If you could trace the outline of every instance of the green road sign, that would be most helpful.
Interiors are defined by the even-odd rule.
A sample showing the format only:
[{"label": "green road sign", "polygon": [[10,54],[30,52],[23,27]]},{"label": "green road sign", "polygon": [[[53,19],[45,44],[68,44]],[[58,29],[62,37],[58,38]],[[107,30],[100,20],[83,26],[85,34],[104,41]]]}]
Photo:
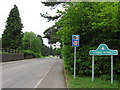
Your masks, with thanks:
[{"label": "green road sign", "polygon": [[90,49],[89,54],[92,55],[92,81],[94,81],[94,55],[111,55],[111,83],[113,83],[113,55],[118,55],[118,50],[113,50],[109,49],[107,45],[105,44],[100,44],[96,50],[91,50]]},{"label": "green road sign", "polygon": [[118,50],[113,50],[109,49],[107,45],[105,44],[100,44],[96,50],[90,50],[89,53],[91,55],[118,55]]}]

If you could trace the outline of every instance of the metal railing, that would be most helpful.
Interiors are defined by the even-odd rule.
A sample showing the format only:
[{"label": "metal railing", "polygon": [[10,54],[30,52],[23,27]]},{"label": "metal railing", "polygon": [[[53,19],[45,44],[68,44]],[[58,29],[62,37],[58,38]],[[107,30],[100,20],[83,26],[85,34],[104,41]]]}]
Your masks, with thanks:
[{"label": "metal railing", "polygon": [[3,53],[11,53],[18,54],[22,54],[22,50],[18,50],[6,48],[0,48],[0,52]]}]

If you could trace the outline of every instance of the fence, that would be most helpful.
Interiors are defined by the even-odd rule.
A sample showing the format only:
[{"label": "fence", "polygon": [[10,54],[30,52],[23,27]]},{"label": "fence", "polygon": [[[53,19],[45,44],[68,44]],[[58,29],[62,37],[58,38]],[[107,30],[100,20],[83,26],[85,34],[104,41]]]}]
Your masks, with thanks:
[{"label": "fence", "polygon": [[3,53],[11,53],[18,54],[22,54],[22,51],[20,50],[11,49],[7,48],[0,48],[0,52]]},{"label": "fence", "polygon": [[0,53],[2,56],[2,62],[7,61],[16,60],[20,60],[24,59],[24,55],[21,50],[18,50],[6,48],[0,48]]},{"label": "fence", "polygon": [[0,53],[2,56],[2,61],[4,62],[5,61],[18,60],[27,59],[36,58],[34,55],[30,54],[23,53],[22,50],[18,50],[6,48],[0,48]]}]

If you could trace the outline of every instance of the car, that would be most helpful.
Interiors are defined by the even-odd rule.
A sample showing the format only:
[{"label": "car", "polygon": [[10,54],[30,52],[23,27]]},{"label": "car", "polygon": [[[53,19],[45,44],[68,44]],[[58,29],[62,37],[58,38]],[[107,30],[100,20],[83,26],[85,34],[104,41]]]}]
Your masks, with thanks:
[{"label": "car", "polygon": [[52,58],[54,56],[50,55],[49,57]]},{"label": "car", "polygon": [[57,56],[54,57],[57,58]]}]

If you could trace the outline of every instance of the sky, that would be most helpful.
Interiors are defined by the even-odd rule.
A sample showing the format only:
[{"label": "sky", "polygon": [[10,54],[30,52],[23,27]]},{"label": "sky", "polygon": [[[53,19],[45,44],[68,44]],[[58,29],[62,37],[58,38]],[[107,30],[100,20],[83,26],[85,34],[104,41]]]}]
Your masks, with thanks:
[{"label": "sky", "polygon": [[[48,22],[47,21],[47,20],[40,16],[40,13],[44,13],[44,15],[47,11],[48,13],[49,11],[50,15],[56,15],[56,10],[51,10],[50,7],[48,7],[44,6],[41,2],[41,0],[1,0],[0,5],[0,37],[1,37],[5,28],[7,18],[11,9],[15,6],[13,5],[17,5],[18,9],[19,9],[20,17],[22,21],[22,23],[24,27],[22,31],[24,32],[26,31],[30,32],[29,31],[35,32],[33,33],[38,34],[42,36],[42,37],[44,36],[43,32],[49,27],[55,24],[55,22],[54,21]],[[45,45],[46,44],[48,46],[49,46],[47,42],[49,41],[47,39],[43,39]]]}]

